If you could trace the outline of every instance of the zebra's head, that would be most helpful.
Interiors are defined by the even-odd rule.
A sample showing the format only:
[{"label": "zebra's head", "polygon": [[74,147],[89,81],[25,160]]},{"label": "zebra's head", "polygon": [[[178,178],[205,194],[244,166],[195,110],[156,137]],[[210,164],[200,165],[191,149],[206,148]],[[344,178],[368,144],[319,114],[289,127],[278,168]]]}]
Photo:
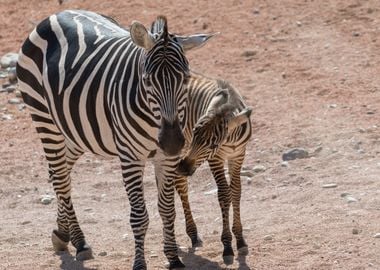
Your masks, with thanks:
[{"label": "zebra's head", "polygon": [[237,127],[248,122],[252,109],[249,107],[245,108],[237,113],[235,112],[239,109],[234,105],[228,102],[227,93],[222,89],[212,100],[207,110],[206,114],[201,117],[196,124],[193,130],[193,137],[189,149],[185,155],[180,161],[176,170],[181,175],[189,176],[193,174],[196,169],[206,160],[212,158],[217,153],[219,148],[224,144],[227,138],[232,132]]},{"label": "zebra's head", "polygon": [[191,49],[202,46],[213,34],[207,35],[203,34],[188,36],[180,36],[169,33],[166,17],[159,16],[153,23],[149,32],[140,22],[134,22],[130,29],[131,37],[134,43],[145,50],[142,61],[140,76],[140,87],[145,90],[148,103],[156,121],[160,124],[160,128],[158,136],[158,144],[165,154],[171,156],[178,155],[183,147],[185,142],[184,136],[182,132],[185,122],[185,117],[187,101],[187,84],[190,73],[188,60],[185,56],[185,52]]}]

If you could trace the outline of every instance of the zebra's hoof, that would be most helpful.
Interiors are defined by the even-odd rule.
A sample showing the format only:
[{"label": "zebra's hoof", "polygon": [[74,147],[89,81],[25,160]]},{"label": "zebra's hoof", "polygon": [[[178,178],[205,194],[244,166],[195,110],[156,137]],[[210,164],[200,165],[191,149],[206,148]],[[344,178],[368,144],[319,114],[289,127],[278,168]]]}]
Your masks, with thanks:
[{"label": "zebra's hoof", "polygon": [[227,256],[223,256],[223,260],[224,264],[229,265],[233,264],[234,260],[234,256],[233,255],[229,255]]},{"label": "zebra's hoof", "polygon": [[203,246],[203,242],[199,236],[197,234],[197,236],[191,239],[192,243],[192,248],[201,247]]},{"label": "zebra's hoof", "polygon": [[89,260],[94,258],[93,256],[91,247],[86,244],[86,246],[85,244],[81,250],[77,250],[76,256],[76,260],[79,261]]},{"label": "zebra's hoof", "polygon": [[223,253],[223,260],[226,265],[228,265],[233,264],[234,260],[234,253],[232,247],[228,245],[229,246],[225,246]]},{"label": "zebra's hoof", "polygon": [[172,260],[171,259],[168,265],[168,269],[172,270],[175,269],[181,269],[185,268],[185,266],[179,258],[178,257],[176,258]]},{"label": "zebra's hoof", "polygon": [[53,249],[54,247],[55,252],[66,251],[67,251],[67,247],[70,240],[70,235],[66,233],[61,232],[57,230],[53,230],[51,240],[52,238]]},{"label": "zebra's hoof", "polygon": [[241,256],[247,256],[249,252],[248,250],[248,246],[244,246],[238,249],[238,255]]}]

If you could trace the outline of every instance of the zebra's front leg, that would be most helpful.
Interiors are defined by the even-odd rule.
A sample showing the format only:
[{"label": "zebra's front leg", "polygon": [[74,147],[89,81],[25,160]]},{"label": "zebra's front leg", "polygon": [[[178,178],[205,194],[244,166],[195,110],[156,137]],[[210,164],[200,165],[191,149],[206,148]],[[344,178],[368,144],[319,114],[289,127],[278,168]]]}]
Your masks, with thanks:
[{"label": "zebra's front leg", "polygon": [[174,199],[175,179],[176,175],[174,172],[177,162],[177,158],[172,160],[161,161],[155,164],[155,170],[158,192],[158,209],[163,223],[164,243],[164,252],[169,262],[169,269],[173,269],[184,268],[185,266],[179,258],[178,255],[178,248],[176,243],[175,234],[175,228],[174,224],[176,215],[175,208]]},{"label": "zebra's front leg", "polygon": [[121,158],[122,172],[124,185],[127,192],[130,205],[131,209],[130,216],[130,224],[134,235],[135,245],[135,257],[133,266],[133,270],[143,270],[147,269],[144,253],[144,244],[146,232],[148,228],[149,222],[149,218],[144,199],[143,186],[143,172],[145,164],[144,162],[136,161],[131,161]]},{"label": "zebra's front leg", "polygon": [[197,227],[194,221],[191,210],[188,197],[188,184],[187,179],[186,177],[177,175],[175,179],[175,187],[180,197],[182,204],[183,209],[184,211],[186,227],[186,232],[190,239],[191,239],[192,244],[192,248],[202,246],[202,241],[198,234]]},{"label": "zebra's front leg", "polygon": [[246,256],[248,253],[248,246],[243,236],[243,232],[240,213],[241,188],[241,182],[240,173],[245,154],[244,153],[238,157],[238,158],[228,161],[229,169],[229,173],[231,181],[230,186],[232,195],[233,217],[233,223],[232,230],[235,235],[238,253],[239,255]]},{"label": "zebra's front leg", "polygon": [[231,242],[232,242],[232,235],[230,230],[229,219],[229,210],[231,203],[231,195],[230,188],[227,182],[224,171],[224,160],[216,158],[209,161],[210,168],[215,179],[217,185],[218,191],[218,198],[222,214],[223,224],[223,229],[221,237],[222,242],[224,247],[223,254],[223,259],[224,263],[228,265],[233,263],[234,255]]}]

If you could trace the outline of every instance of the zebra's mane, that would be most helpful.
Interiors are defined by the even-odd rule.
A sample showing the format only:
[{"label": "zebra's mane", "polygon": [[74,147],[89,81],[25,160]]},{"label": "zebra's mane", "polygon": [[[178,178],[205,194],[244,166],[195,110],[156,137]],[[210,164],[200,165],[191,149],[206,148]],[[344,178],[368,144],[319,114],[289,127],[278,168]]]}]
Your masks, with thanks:
[{"label": "zebra's mane", "polygon": [[168,40],[168,28],[167,19],[165,16],[161,15],[159,15],[153,23],[152,23],[150,32],[154,35],[164,39],[164,43],[167,44]]}]

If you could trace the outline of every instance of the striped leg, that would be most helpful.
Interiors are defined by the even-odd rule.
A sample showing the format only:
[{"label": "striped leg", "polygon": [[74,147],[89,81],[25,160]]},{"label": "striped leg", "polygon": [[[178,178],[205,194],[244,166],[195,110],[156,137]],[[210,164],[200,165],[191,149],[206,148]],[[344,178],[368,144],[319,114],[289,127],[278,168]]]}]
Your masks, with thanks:
[{"label": "striped leg", "polygon": [[224,246],[223,255],[223,259],[225,264],[232,264],[233,262],[234,253],[231,245],[232,239],[232,235],[230,230],[229,221],[229,210],[231,203],[231,195],[230,188],[227,182],[224,171],[224,160],[216,158],[208,160],[212,172],[217,184],[218,190],[218,198],[220,206],[222,213],[223,225],[223,229],[222,233],[221,240]]},{"label": "striped leg", "polygon": [[53,230],[52,237],[53,248],[57,251],[66,250],[70,239],[77,251],[76,256],[78,260],[92,259],[92,253],[91,249],[87,244],[85,240],[84,235],[78,223],[71,199],[71,181],[70,174],[72,167],[77,159],[81,156],[82,152],[69,150],[64,137],[59,131],[50,117],[37,112],[32,111],[31,114],[38,133],[41,139],[46,158],[49,166],[50,182],[51,180],[57,199],[58,208],[57,215],[57,220],[58,230]]},{"label": "striped leg", "polygon": [[231,180],[230,186],[232,194],[233,218],[233,222],[232,231],[236,238],[237,244],[238,254],[244,256],[248,254],[248,245],[243,237],[243,233],[240,214],[241,187],[241,183],[240,174],[241,169],[244,158],[244,152],[242,155],[228,162],[230,178]]},{"label": "striped leg", "polygon": [[120,157],[121,163],[123,178],[124,185],[127,192],[130,205],[131,209],[130,216],[130,224],[134,235],[135,243],[135,258],[133,266],[133,270],[143,270],[147,269],[144,253],[144,243],[146,232],[148,228],[149,222],[149,218],[144,199],[143,186],[143,174],[145,163],[141,161],[131,161],[122,157]]},{"label": "striped leg", "polygon": [[158,209],[163,223],[164,241],[164,252],[169,262],[169,269],[173,269],[184,268],[185,266],[181,261],[178,256],[178,248],[176,243],[175,234],[175,228],[174,224],[176,215],[175,209],[174,198],[174,189],[175,189],[173,180],[176,176],[174,172],[177,162],[177,158],[170,161],[159,161],[155,162],[155,169],[156,179],[158,191]]},{"label": "striped leg", "polygon": [[180,197],[185,216],[186,230],[187,235],[190,237],[192,244],[193,248],[196,247],[202,246],[202,241],[199,236],[198,234],[196,225],[193,218],[189,202],[188,195],[188,184],[187,179],[186,177],[177,175],[175,178],[175,187]]}]

